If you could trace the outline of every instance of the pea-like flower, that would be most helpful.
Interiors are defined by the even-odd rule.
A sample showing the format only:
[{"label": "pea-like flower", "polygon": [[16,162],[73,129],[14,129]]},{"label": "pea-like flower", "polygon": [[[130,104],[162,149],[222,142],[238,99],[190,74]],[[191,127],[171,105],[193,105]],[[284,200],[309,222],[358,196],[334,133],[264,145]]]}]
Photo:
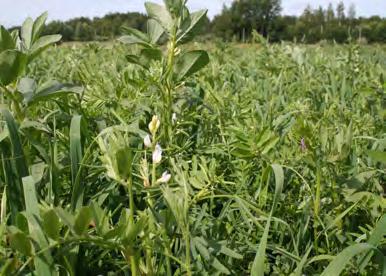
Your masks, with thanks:
[{"label": "pea-like flower", "polygon": [[160,145],[158,144],[157,144],[154,151],[152,155],[152,159],[154,164],[159,164],[161,162],[162,156],[162,149]]},{"label": "pea-like flower", "polygon": [[166,171],[162,174],[161,178],[158,179],[156,183],[158,184],[163,183],[167,183],[171,178],[171,174],[170,174]]},{"label": "pea-like flower", "polygon": [[150,148],[152,144],[152,143],[150,135],[146,135],[144,138],[144,143],[145,147]]},{"label": "pea-like flower", "polygon": [[160,125],[160,121],[157,115],[155,115],[152,117],[152,121],[151,121],[148,126],[149,130],[153,136],[154,136],[158,129]]},{"label": "pea-like flower", "polygon": [[175,125],[177,121],[177,117],[176,113],[173,113],[172,116],[172,124]]}]

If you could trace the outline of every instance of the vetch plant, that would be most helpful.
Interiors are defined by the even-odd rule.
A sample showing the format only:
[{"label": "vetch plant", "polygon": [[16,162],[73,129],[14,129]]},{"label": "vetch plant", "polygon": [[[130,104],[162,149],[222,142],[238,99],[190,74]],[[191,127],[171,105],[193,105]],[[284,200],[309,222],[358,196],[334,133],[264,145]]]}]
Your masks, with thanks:
[{"label": "vetch plant", "polygon": [[38,102],[45,101],[51,98],[59,97],[69,93],[82,94],[82,88],[69,84],[64,84],[51,80],[39,85],[35,80],[26,76],[29,64],[34,60],[46,49],[57,42],[61,40],[61,35],[51,35],[41,36],[47,17],[47,13],[44,13],[34,21],[31,18],[27,18],[22,25],[20,32],[16,30],[11,33],[6,30],[3,26],[0,26],[0,90],[4,95],[4,100],[18,120],[24,120],[26,108]]},{"label": "vetch plant", "polygon": [[[192,40],[199,30],[206,17],[206,10],[200,10],[191,14],[186,6],[186,0],[164,0],[164,6],[146,1],[145,5],[149,18],[147,26],[147,33],[143,33],[137,30],[130,28],[124,28],[127,34],[118,39],[123,43],[131,45],[138,45],[140,48],[139,55],[128,55],[127,60],[131,63],[141,66],[144,70],[148,70],[157,62],[161,65],[162,69],[158,80],[155,84],[160,92],[163,103],[162,117],[163,123],[163,134],[166,141],[172,141],[173,137],[172,130],[172,125],[176,118],[173,112],[173,105],[177,88],[181,88],[189,77],[200,70],[209,63],[209,59],[208,55],[204,50],[183,51],[182,45]],[[167,49],[165,53],[162,51],[161,44],[167,43]]]}]

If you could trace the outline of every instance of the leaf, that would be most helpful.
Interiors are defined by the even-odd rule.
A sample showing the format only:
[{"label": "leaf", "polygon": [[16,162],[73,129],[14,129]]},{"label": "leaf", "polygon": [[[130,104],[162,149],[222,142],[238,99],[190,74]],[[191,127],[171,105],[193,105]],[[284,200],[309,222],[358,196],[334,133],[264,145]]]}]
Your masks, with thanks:
[{"label": "leaf", "polygon": [[16,165],[16,170],[21,181],[22,177],[28,176],[28,170],[27,163],[25,157],[23,147],[20,138],[18,130],[18,127],[14,118],[8,109],[0,107],[0,110],[6,122],[8,130],[10,140],[12,147],[12,157],[15,161]]},{"label": "leaf", "polygon": [[31,242],[25,233],[21,232],[22,231],[18,231],[14,233],[12,233],[9,237],[10,245],[13,249],[18,251],[22,254],[26,256],[31,256],[32,254],[32,247]]},{"label": "leaf", "polygon": [[53,240],[57,240],[60,238],[60,234],[61,224],[58,216],[54,210],[50,209],[42,214],[42,226],[44,230],[48,237],[52,238]]},{"label": "leaf", "polygon": [[380,162],[381,163],[386,164],[386,152],[382,151],[370,150],[368,151],[367,152],[368,156],[376,162]]},{"label": "leaf", "polygon": [[30,60],[32,60],[34,58],[49,46],[61,40],[62,36],[60,35],[48,35],[46,36],[40,37],[31,47],[29,51]]},{"label": "leaf", "polygon": [[[29,230],[31,238],[37,242],[37,247],[34,251],[39,251],[44,248],[45,249],[47,248],[49,244],[41,228],[40,223],[41,220],[39,210],[34,181],[32,177],[28,176],[23,178],[23,185],[26,210],[28,221]],[[52,275],[51,271],[50,266],[53,262],[50,250],[46,250],[42,254],[44,257],[37,255],[34,260],[37,275]]]},{"label": "leaf", "polygon": [[283,169],[280,165],[272,164],[271,167],[274,173],[275,177],[275,191],[274,200],[271,211],[266,224],[263,235],[260,241],[259,247],[254,260],[251,271],[251,276],[264,276],[265,264],[264,266],[265,260],[265,253],[267,245],[268,238],[271,220],[272,220],[273,213],[280,195],[281,195],[284,183],[284,174]]},{"label": "leaf", "polygon": [[[371,233],[367,243],[375,247],[377,247],[380,243],[386,234],[386,215],[383,215],[380,220],[379,220]],[[373,254],[372,253],[374,252],[369,252],[364,256],[362,257],[358,263],[361,271],[366,267],[370,260]]]},{"label": "leaf", "polygon": [[78,235],[83,235],[87,230],[90,223],[92,219],[92,212],[90,208],[88,207],[82,207],[79,212],[75,219],[74,228],[75,233]]},{"label": "leaf", "polygon": [[141,59],[144,59],[149,66],[150,64],[150,62],[154,60],[156,61],[160,61],[162,58],[162,54],[161,50],[157,49],[150,48],[146,48],[141,50]]},{"label": "leaf", "polygon": [[16,80],[24,71],[26,65],[27,59],[26,55],[18,51],[14,50],[7,50],[0,53],[0,85],[6,86]]},{"label": "leaf", "polygon": [[132,55],[127,55],[126,58],[128,62],[138,65],[146,69],[149,69],[152,61],[158,61],[162,59],[162,54],[161,50],[157,49],[149,48],[145,48],[141,50],[141,52],[140,56]]},{"label": "leaf", "polygon": [[133,28],[128,27],[124,27],[123,29],[126,34],[127,32],[127,35],[121,36],[118,40],[123,43],[126,44],[141,44],[145,46],[148,46],[150,42],[148,35],[140,31]]},{"label": "leaf", "polygon": [[9,32],[2,26],[0,26],[0,53],[6,50],[11,50],[15,48],[15,42],[13,38]]},{"label": "leaf", "polygon": [[38,38],[43,30],[44,25],[47,19],[48,14],[49,13],[45,12],[39,16],[35,21],[33,24],[32,33],[32,43],[34,43]]},{"label": "leaf", "polygon": [[166,6],[170,13],[177,17],[179,16],[181,11],[184,7],[186,2],[186,0],[164,0],[164,2]]},{"label": "leaf", "polygon": [[149,2],[145,2],[145,7],[147,11],[149,17],[157,21],[166,31],[171,32],[174,25],[174,23],[170,13],[169,12],[166,8],[166,7],[155,3]]},{"label": "leaf", "polygon": [[149,19],[147,23],[147,31],[150,41],[152,44],[156,44],[165,32],[161,25],[155,20],[153,19]]},{"label": "leaf", "polygon": [[214,258],[211,264],[214,268],[215,268],[220,272],[224,274],[229,275],[230,273],[230,271],[216,258]]},{"label": "leaf", "polygon": [[175,73],[177,77],[177,80],[181,80],[184,78],[188,77],[193,74],[200,70],[204,67],[209,63],[209,57],[206,51],[200,50],[194,50],[196,51],[191,51],[184,54],[179,58],[176,64],[175,69]]},{"label": "leaf", "polygon": [[188,42],[194,38],[194,37],[200,29],[205,21],[207,10],[201,10],[190,14],[189,23],[190,23],[188,27],[180,33],[177,37],[177,43],[184,43]]},{"label": "leaf", "polygon": [[119,176],[123,179],[128,179],[131,173],[131,171],[133,156],[132,150],[128,147],[124,147],[120,148],[116,151],[115,158],[117,167],[119,174]]},{"label": "leaf", "polygon": [[70,132],[70,150],[71,166],[72,186],[71,207],[73,211],[82,206],[83,202],[83,190],[84,188],[81,180],[77,176],[82,158],[83,154],[82,155],[81,132],[81,124],[82,116],[78,115],[74,115],[71,121]]},{"label": "leaf", "polygon": [[21,87],[24,99],[24,102],[29,106],[37,103],[41,101],[47,100],[53,98],[57,98],[65,95],[72,94],[80,94],[84,91],[82,87],[70,84],[63,84],[56,81],[49,81],[45,83],[35,90],[33,92],[34,85],[31,80],[26,80],[22,79]]},{"label": "leaf", "polygon": [[24,46],[26,50],[29,50],[31,46],[32,42],[32,38],[33,24],[34,23],[32,19],[33,18],[28,17],[23,23],[21,29],[21,38]]},{"label": "leaf", "polygon": [[37,89],[37,85],[35,80],[31,78],[25,77],[20,79],[17,85],[17,90],[23,94],[31,94],[35,93],[36,89]]},{"label": "leaf", "polygon": [[374,249],[375,248],[371,245],[365,243],[361,243],[359,244],[355,244],[346,248],[340,253],[336,256],[334,258],[332,261],[323,272],[320,276],[339,276],[346,266],[350,261],[355,256]]},{"label": "leaf", "polygon": [[297,267],[294,273],[294,276],[302,276],[302,272],[305,265],[308,257],[312,249],[312,246],[310,246],[302,258],[300,262],[299,262]]}]

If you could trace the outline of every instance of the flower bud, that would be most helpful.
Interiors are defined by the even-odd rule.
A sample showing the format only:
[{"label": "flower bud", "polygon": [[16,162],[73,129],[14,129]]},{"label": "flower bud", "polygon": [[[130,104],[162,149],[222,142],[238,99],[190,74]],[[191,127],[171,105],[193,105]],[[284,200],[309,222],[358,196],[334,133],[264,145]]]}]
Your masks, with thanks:
[{"label": "flower bud", "polygon": [[153,135],[154,137],[154,135],[157,131],[160,125],[160,121],[157,115],[155,115],[152,117],[152,121],[151,121],[148,126],[149,130]]},{"label": "flower bud", "polygon": [[172,124],[175,125],[177,121],[177,117],[176,113],[173,113],[172,116]]},{"label": "flower bud", "polygon": [[150,146],[151,148],[152,143],[150,135],[146,135],[144,139],[144,143],[145,147],[149,148]]},{"label": "flower bud", "polygon": [[160,145],[158,144],[157,144],[154,151],[152,155],[152,159],[154,164],[159,164],[161,162],[162,156],[162,149]]},{"label": "flower bud", "polygon": [[158,184],[162,183],[166,183],[170,180],[171,176],[171,174],[170,174],[166,171],[162,174],[161,178],[160,178],[155,182]]}]

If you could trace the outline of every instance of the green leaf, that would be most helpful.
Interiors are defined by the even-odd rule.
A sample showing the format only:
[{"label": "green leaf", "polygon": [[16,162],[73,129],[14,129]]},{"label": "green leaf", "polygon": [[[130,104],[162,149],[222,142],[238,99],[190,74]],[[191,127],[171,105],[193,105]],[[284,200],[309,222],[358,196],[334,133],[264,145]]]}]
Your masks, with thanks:
[{"label": "green leaf", "polygon": [[[36,241],[36,246],[35,251],[39,251],[44,248],[45,249],[47,248],[49,244],[41,228],[41,221],[39,209],[38,202],[36,194],[35,185],[34,179],[30,176],[23,178],[23,185],[25,202],[26,208],[26,212],[28,220],[29,230],[31,238]],[[49,250],[45,250],[40,257],[38,254],[34,260],[37,275],[52,275],[52,272],[50,266],[53,262],[52,257]]]},{"label": "green leaf", "polygon": [[[370,235],[370,237],[366,243],[376,247],[379,245],[386,234],[386,215],[383,215],[379,221],[377,223]],[[373,254],[372,250],[371,252],[369,252],[364,256],[360,259],[359,264],[360,270],[364,270],[367,265],[369,262]]]},{"label": "green leaf", "polygon": [[303,269],[306,263],[308,257],[312,249],[312,246],[310,246],[304,255],[301,260],[298,264],[296,269],[294,273],[294,276],[302,276]]},{"label": "green leaf", "polygon": [[190,14],[189,21],[188,27],[181,31],[177,36],[177,43],[185,43],[191,41],[194,37],[199,31],[205,21],[207,12],[207,10],[201,10]]},{"label": "green leaf", "polygon": [[12,158],[15,160],[17,173],[20,179],[20,181],[23,177],[28,176],[28,170],[27,163],[25,157],[23,148],[19,134],[18,130],[18,126],[14,118],[8,109],[0,107],[0,110],[6,122],[8,130],[10,140],[12,147]]},{"label": "green leaf", "polygon": [[25,233],[20,231],[17,231],[17,232],[10,234],[9,239],[10,245],[13,249],[18,251],[22,254],[26,256],[31,256],[32,254],[32,247],[31,242]]},{"label": "green leaf", "polygon": [[128,35],[121,36],[118,40],[123,43],[126,44],[140,44],[144,46],[148,46],[150,42],[148,35],[136,29],[128,27],[124,27],[123,30]]},{"label": "green leaf", "polygon": [[36,43],[35,42],[38,38],[43,30],[45,22],[46,22],[48,14],[49,13],[45,12],[39,16],[35,21],[33,25],[32,32],[32,43]]},{"label": "green leaf", "polygon": [[7,50],[0,53],[0,85],[6,86],[16,80],[24,71],[26,64],[27,60],[27,56],[19,51],[13,50]]},{"label": "green leaf", "polygon": [[174,25],[174,23],[170,13],[169,12],[166,8],[166,7],[155,3],[149,2],[145,2],[145,7],[147,11],[149,17],[157,21],[166,31],[171,32],[172,29]]},{"label": "green leaf", "polygon": [[78,115],[74,115],[71,121],[70,132],[70,148],[71,166],[72,186],[71,207],[73,211],[82,206],[83,202],[83,192],[84,188],[82,182],[79,177],[77,177],[80,168],[80,164],[83,156],[82,152],[81,135],[81,126],[82,116]]},{"label": "green leaf", "polygon": [[181,11],[183,10],[186,3],[186,0],[164,0],[164,2],[168,11],[176,17],[178,17],[180,14],[181,16]]},{"label": "green leaf", "polygon": [[272,164],[271,167],[274,173],[275,177],[275,191],[274,200],[271,211],[266,224],[263,235],[260,241],[259,247],[254,260],[251,271],[251,276],[264,276],[265,264],[264,266],[265,260],[265,255],[267,244],[270,226],[274,210],[276,206],[278,200],[282,192],[284,184],[284,174],[283,169],[280,165]]},{"label": "green leaf", "polygon": [[151,62],[152,61],[160,61],[162,58],[162,51],[158,49],[149,48],[145,48],[141,50],[141,59],[144,59],[149,66]]},{"label": "green leaf", "polygon": [[77,235],[83,235],[87,230],[90,223],[92,219],[92,210],[88,207],[82,207],[79,212],[75,219],[74,230]]},{"label": "green leaf", "polygon": [[0,26],[0,53],[6,50],[11,50],[15,48],[15,42],[13,38],[9,32],[2,26]]},{"label": "green leaf", "polygon": [[200,50],[194,50],[196,51],[191,51],[184,54],[179,58],[176,64],[175,69],[175,73],[177,77],[178,80],[183,80],[181,79],[186,78],[200,70],[204,67],[209,63],[209,57],[206,51]]},{"label": "green leaf", "polygon": [[49,99],[61,97],[70,94],[80,94],[84,91],[82,87],[70,84],[63,84],[56,81],[49,81],[41,85],[40,87],[36,88],[36,85],[32,79],[22,78],[18,86],[18,90],[23,93],[22,94],[24,98],[24,102],[29,106],[37,103],[41,101],[45,101]]},{"label": "green leaf", "polygon": [[346,248],[340,253],[336,256],[334,258],[332,261],[323,272],[320,276],[339,276],[344,270],[346,266],[351,260],[355,256],[374,249],[375,248],[371,245],[365,243],[361,243],[359,244],[355,244]]},{"label": "green leaf", "polygon": [[152,44],[156,44],[165,32],[161,25],[155,20],[153,19],[149,19],[147,23],[147,32],[150,39],[150,41]]},{"label": "green leaf", "polygon": [[18,81],[17,88],[18,91],[25,95],[24,97],[26,97],[34,94],[37,88],[37,85],[35,80],[31,78],[25,77],[23,78],[22,78]]},{"label": "green leaf", "polygon": [[28,17],[23,23],[21,29],[21,37],[23,45],[26,50],[29,50],[32,44],[32,40],[33,22],[32,18]]},{"label": "green leaf", "polygon": [[132,150],[128,147],[122,147],[117,150],[115,155],[117,167],[119,174],[119,176],[123,179],[128,179],[128,178],[131,173],[131,171],[133,156]]},{"label": "green leaf", "polygon": [[386,164],[386,152],[383,151],[369,150],[367,153],[370,158],[375,161],[378,162],[385,164]]},{"label": "green leaf", "polygon": [[230,271],[216,258],[214,258],[211,264],[216,270],[226,275],[230,275]]},{"label": "green leaf", "polygon": [[42,216],[42,226],[44,230],[48,237],[52,238],[53,240],[57,240],[60,238],[60,234],[61,224],[58,216],[54,210],[53,209],[49,209],[49,210],[43,213]]},{"label": "green leaf", "polygon": [[141,52],[140,56],[132,55],[127,55],[126,58],[128,62],[138,65],[146,69],[149,69],[152,61],[158,61],[162,59],[162,54],[161,50],[157,49],[149,48],[145,48],[141,50]]},{"label": "green leaf", "polygon": [[60,35],[49,35],[41,37],[40,38],[36,40],[36,41],[31,47],[29,52],[30,60],[31,60],[34,58],[49,46],[61,40],[62,36]]}]

